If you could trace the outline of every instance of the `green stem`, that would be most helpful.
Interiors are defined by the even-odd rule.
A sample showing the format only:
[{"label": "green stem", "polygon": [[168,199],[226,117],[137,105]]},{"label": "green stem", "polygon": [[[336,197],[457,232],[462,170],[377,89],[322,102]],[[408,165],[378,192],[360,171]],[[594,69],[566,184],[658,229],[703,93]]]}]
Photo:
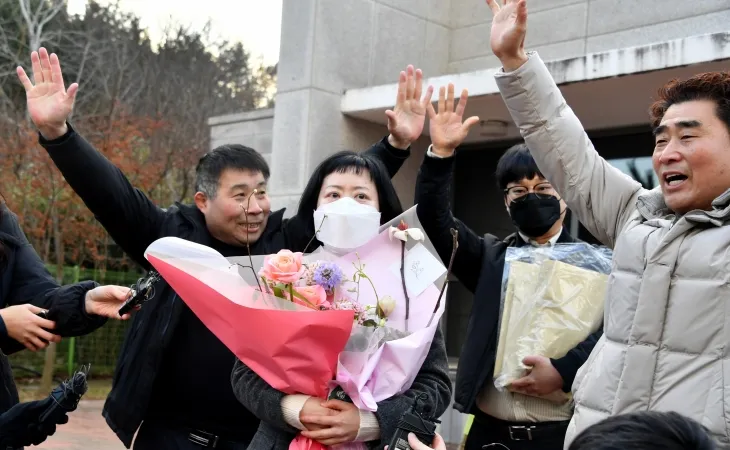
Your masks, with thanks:
[{"label": "green stem", "polygon": [[360,278],[358,276],[358,279],[356,283],[356,302],[360,303],[359,302],[360,288],[360,281],[359,283]]},{"label": "green stem", "polygon": [[288,290],[290,297],[290,301],[294,304],[294,298],[300,299],[312,308],[317,310],[317,306],[312,303],[305,297],[297,291],[293,289],[293,284],[291,283],[287,284],[281,283],[275,286],[275,294],[277,290],[281,293],[277,296],[284,298],[283,294],[284,290]]},{"label": "green stem", "polygon": [[363,273],[360,275],[363,279],[364,277],[370,284],[374,292],[376,299],[377,304],[379,305],[379,297],[376,290],[374,285],[372,281],[368,276]]},{"label": "green stem", "polygon": [[261,279],[264,283],[265,288],[266,286],[266,293],[268,294],[272,294],[272,292],[271,292],[267,278],[263,276],[261,276]]}]

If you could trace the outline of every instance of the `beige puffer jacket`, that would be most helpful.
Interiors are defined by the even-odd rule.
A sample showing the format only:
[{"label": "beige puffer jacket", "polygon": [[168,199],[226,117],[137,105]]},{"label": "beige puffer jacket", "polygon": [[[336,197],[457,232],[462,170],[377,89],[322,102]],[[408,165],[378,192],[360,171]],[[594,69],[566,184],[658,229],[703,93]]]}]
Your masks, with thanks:
[{"label": "beige puffer jacket", "polygon": [[566,439],[565,448],[584,429],[608,416],[644,410],[675,411],[697,420],[708,428],[723,448],[730,448],[728,429],[730,417],[730,372],[730,319],[730,226],[730,190],[715,200],[712,211],[696,211],[677,217],[667,208],[660,190],[645,191],[637,182],[610,165],[598,155],[578,119],[568,106],[543,62],[533,52],[528,62],[516,71],[494,75],[501,93],[540,169],[591,233],[615,251],[605,306],[604,335],[577,376],[573,386],[575,411]]}]

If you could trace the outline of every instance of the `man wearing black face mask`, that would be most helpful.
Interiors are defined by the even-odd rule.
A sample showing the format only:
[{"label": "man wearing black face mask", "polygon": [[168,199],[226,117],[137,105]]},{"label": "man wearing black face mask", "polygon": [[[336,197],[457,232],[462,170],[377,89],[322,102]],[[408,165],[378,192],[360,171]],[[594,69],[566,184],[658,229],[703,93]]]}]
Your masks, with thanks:
[{"label": "man wearing black face mask", "polygon": [[503,240],[491,235],[479,236],[451,214],[449,189],[452,184],[455,149],[465,137],[464,126],[459,129],[465,96],[453,113],[453,87],[449,86],[449,101],[441,102],[438,114],[431,112],[431,146],[420,169],[416,187],[419,220],[444,262],[449,262],[453,244],[450,229],[459,230],[459,246],[453,263],[453,274],[475,295],[465,342],[462,349],[456,378],[455,407],[461,412],[475,415],[464,450],[481,450],[484,445],[501,444],[511,450],[530,449],[561,450],[572,411],[571,402],[557,403],[538,397],[562,391],[568,394],[577,371],[587,359],[602,331],[597,332],[560,359],[554,360],[539,356],[526,357],[523,363],[534,368],[526,376],[514,382],[510,392],[498,392],[494,386],[493,376],[498,340],[502,278],[506,248],[514,246],[550,246],[561,242],[576,242],[563,227],[566,206],[540,172],[526,146],[522,143],[511,148],[499,160],[496,175],[500,189],[504,192],[505,205],[518,231]]},{"label": "man wearing black face mask", "polygon": [[[552,239],[558,239],[562,233],[566,205],[558,197],[551,184],[536,172],[531,179],[523,178],[518,181],[512,181],[506,186],[502,188],[505,195],[505,203],[513,222],[517,228],[522,239],[526,242],[542,245],[548,243],[553,243]],[[502,167],[498,166],[497,175],[500,180],[500,186],[511,174],[508,166],[516,159],[531,159],[529,153],[524,145],[510,149],[500,161]]]}]

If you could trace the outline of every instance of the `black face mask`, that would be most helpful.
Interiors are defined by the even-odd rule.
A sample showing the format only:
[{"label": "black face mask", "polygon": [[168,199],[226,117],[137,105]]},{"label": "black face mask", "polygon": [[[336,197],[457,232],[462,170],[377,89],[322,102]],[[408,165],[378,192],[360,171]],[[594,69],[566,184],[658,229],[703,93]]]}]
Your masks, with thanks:
[{"label": "black face mask", "polygon": [[524,197],[509,204],[509,209],[512,221],[522,233],[532,238],[536,238],[542,236],[550,230],[550,229],[561,216],[561,208],[559,200],[555,196],[549,195],[545,195],[541,196],[534,193],[529,193]]}]

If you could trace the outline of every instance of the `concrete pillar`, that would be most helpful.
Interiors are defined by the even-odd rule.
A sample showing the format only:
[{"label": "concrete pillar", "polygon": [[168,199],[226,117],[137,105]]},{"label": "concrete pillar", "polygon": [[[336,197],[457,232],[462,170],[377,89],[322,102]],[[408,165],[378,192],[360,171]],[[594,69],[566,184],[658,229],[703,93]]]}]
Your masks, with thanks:
[{"label": "concrete pillar", "polygon": [[[345,117],[340,111],[341,96],[346,89],[359,88],[397,81],[398,73],[410,63],[420,67],[429,75],[440,75],[448,65],[450,0],[284,0],[283,7],[280,59],[272,145],[272,177],[270,190],[274,208],[286,207],[290,215],[312,171],[328,155],[343,149],[363,150],[388,132],[385,127]],[[412,193],[407,193],[409,187],[404,187],[404,193],[412,199]]]}]

